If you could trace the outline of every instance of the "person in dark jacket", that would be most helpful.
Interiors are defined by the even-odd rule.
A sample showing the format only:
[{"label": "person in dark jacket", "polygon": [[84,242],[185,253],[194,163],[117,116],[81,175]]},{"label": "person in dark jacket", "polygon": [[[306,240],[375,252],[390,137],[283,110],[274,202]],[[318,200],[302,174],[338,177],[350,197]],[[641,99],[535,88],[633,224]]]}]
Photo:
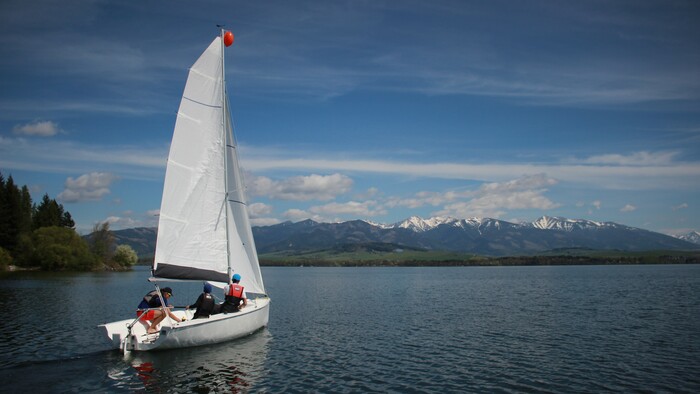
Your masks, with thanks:
[{"label": "person in dark jacket", "polygon": [[[172,294],[172,288],[166,287],[160,290],[166,305],[165,309],[162,307],[160,298],[156,289],[145,295],[137,308],[137,316],[148,325],[147,334],[158,333],[157,325],[166,317],[166,314],[176,321],[181,323],[183,320],[174,315],[171,310],[172,306],[168,301]],[[151,322],[149,326],[147,321]]]},{"label": "person in dark jacket", "polygon": [[195,303],[186,307],[186,309],[196,308],[193,319],[206,318],[213,314],[217,313],[218,306],[215,301],[214,297],[211,293],[212,291],[212,287],[210,283],[205,283],[203,289],[203,293],[199,295],[199,296]]}]

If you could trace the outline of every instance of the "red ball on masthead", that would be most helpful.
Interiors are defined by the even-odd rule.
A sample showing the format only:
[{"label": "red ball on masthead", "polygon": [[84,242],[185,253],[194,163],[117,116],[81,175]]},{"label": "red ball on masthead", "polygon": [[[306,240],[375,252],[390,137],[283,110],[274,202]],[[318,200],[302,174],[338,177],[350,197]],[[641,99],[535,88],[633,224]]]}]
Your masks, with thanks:
[{"label": "red ball on masthead", "polygon": [[232,32],[230,31],[226,31],[224,34],[224,43],[226,47],[231,46],[234,41],[234,36]]}]

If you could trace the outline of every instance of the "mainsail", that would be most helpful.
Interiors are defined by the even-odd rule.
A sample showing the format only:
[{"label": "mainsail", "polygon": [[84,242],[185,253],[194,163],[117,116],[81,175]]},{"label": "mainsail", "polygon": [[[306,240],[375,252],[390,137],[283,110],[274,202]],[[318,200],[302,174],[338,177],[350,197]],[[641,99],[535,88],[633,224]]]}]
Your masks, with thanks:
[{"label": "mainsail", "polygon": [[187,81],[178,112],[168,160],[160,212],[156,250],[153,268],[153,280],[202,280],[227,283],[232,273],[239,273],[247,292],[265,294],[264,287],[247,210],[247,205],[225,87],[222,39],[217,37],[190,69]]}]

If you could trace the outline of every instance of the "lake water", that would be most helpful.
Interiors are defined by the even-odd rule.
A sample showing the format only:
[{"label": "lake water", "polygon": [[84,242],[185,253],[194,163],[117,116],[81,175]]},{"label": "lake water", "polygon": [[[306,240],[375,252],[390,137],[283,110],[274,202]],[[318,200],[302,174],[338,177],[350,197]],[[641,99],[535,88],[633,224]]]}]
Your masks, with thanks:
[{"label": "lake water", "polygon": [[[124,273],[49,274],[33,272],[15,272],[0,276],[0,305],[5,314],[0,321],[0,392],[271,392],[598,392],[603,391],[700,392],[700,265],[645,265],[633,266],[386,268],[263,268],[264,280],[272,300],[269,327],[241,340],[205,347],[146,353],[131,353],[128,357],[110,349],[95,327],[100,323],[130,317],[142,296],[153,288],[146,280],[149,274],[143,267]],[[202,285],[174,283],[174,305],[185,305],[196,300]]]}]

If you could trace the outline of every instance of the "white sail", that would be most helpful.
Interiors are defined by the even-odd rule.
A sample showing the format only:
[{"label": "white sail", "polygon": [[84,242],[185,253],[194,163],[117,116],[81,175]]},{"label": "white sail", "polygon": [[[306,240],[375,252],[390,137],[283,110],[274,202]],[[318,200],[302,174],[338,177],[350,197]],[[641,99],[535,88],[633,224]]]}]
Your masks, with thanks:
[{"label": "white sail", "polygon": [[[230,116],[227,116],[226,134],[228,139],[227,148],[228,199],[230,216],[229,222],[229,240],[237,239],[243,250],[231,255],[232,259],[230,263],[232,268],[243,277],[242,283],[248,294],[255,293],[265,293],[264,286],[248,213],[245,189],[238,158],[237,145],[233,134]],[[225,100],[226,115],[230,115],[228,100]]]},{"label": "white sail", "polygon": [[132,318],[100,325],[111,345],[125,352],[186,347],[217,343],[252,334],[268,324],[270,299],[265,292],[247,210],[247,205],[225,88],[222,38],[216,38],[190,69],[177,117],[167,165],[161,208],[152,280],[204,280],[218,284],[228,283],[232,274],[237,273],[242,276],[241,284],[245,287],[248,300],[237,312],[212,314],[209,318],[193,318],[192,311],[174,311],[174,315],[160,322],[160,330],[155,333],[148,331],[150,323],[139,318]]},{"label": "white sail", "polygon": [[239,273],[243,278],[241,283],[249,293],[265,293],[249,220],[244,190],[224,85],[221,37],[217,37],[191,67],[178,113],[168,159],[160,214],[154,266],[154,280],[163,279],[204,280],[215,282],[228,282],[230,273]]}]

